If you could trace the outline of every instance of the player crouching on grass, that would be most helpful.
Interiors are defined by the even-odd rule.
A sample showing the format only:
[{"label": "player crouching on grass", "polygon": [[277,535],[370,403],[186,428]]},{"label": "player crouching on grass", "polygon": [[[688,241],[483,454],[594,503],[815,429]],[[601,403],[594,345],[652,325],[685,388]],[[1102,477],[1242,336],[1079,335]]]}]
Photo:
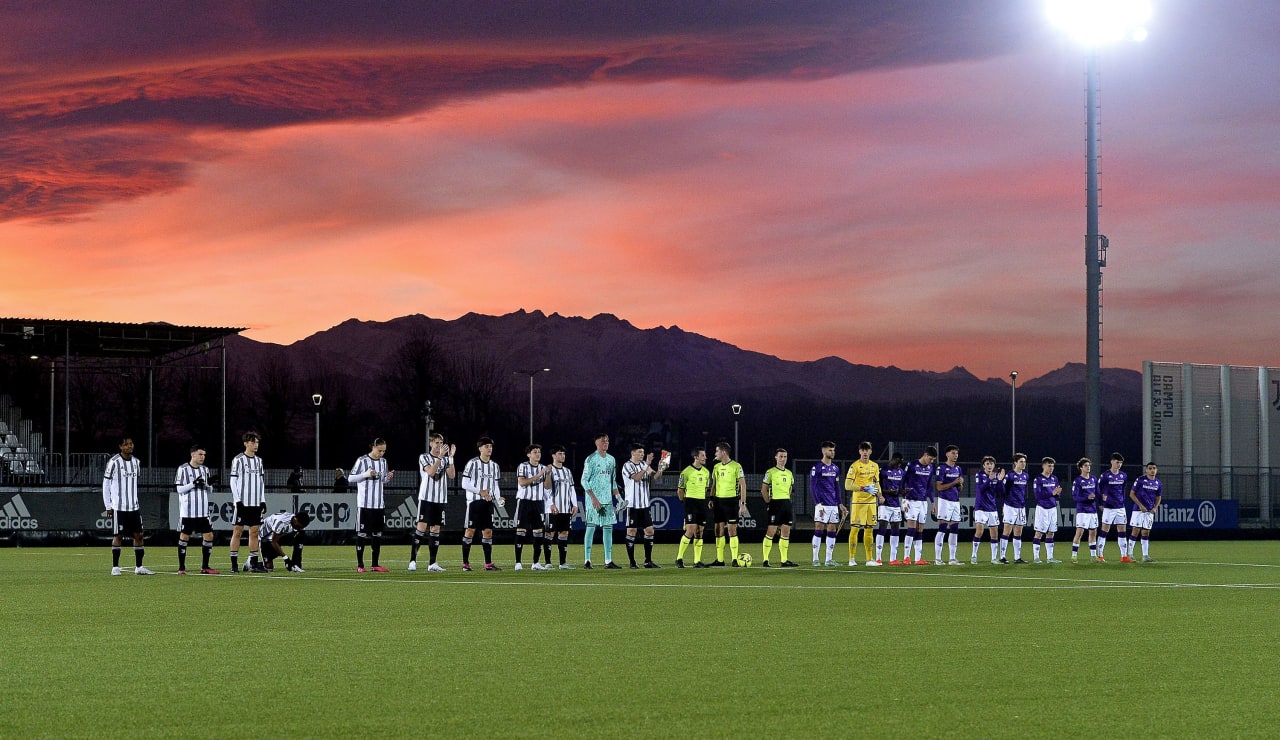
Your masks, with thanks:
[{"label": "player crouching on grass", "polygon": [[1076,463],[1079,474],[1073,483],[1072,495],[1076,505],[1076,531],[1073,538],[1071,559],[1073,563],[1077,562],[1081,537],[1087,531],[1092,562],[1098,562],[1096,543],[1098,520],[1097,505],[1098,479],[1091,475],[1091,461],[1087,458],[1082,458]]},{"label": "player crouching on grass", "polygon": [[[273,570],[273,562],[276,557],[284,558],[285,570],[292,572],[303,573],[302,562],[303,545],[302,540],[302,531],[312,520],[311,516],[304,511],[294,513],[282,512],[268,516],[263,522],[259,531],[262,557],[267,571]],[[286,538],[293,545],[292,557],[285,557],[282,545]]]}]

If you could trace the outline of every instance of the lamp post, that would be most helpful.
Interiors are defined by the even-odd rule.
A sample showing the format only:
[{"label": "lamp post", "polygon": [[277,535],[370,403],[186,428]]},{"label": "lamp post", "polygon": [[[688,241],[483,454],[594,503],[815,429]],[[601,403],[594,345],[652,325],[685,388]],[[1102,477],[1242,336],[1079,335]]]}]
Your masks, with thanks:
[{"label": "lamp post", "polygon": [[736,403],[731,405],[731,410],[734,416],[734,455],[738,456],[740,462],[741,453],[738,448],[739,438],[739,416],[742,410],[742,405]]},{"label": "lamp post", "polygon": [[424,450],[430,450],[430,440],[434,419],[432,413],[432,401],[426,400],[423,405],[422,416],[425,430],[424,435]]},{"label": "lamp post", "polygon": [[320,409],[323,398],[321,393],[315,393],[311,397],[315,410],[315,482],[316,490],[320,490],[322,484],[320,474]]},{"label": "lamp post", "polygon": [[1016,436],[1016,382],[1018,375],[1018,371],[1010,371],[1009,376],[1011,380],[1011,454],[1010,462],[1017,453]]},{"label": "lamp post", "polygon": [[532,370],[517,370],[512,374],[528,376],[529,382],[529,444],[533,445],[533,428],[534,424],[533,415],[533,411],[534,377],[540,373],[550,372],[550,368],[541,368]]},{"label": "lamp post", "polygon": [[1086,162],[1086,224],[1085,247],[1086,281],[1085,456],[1093,460],[1101,460],[1100,421],[1101,417],[1100,384],[1101,330],[1101,268],[1105,266],[1106,237],[1099,234],[1099,177],[1098,173],[1099,109],[1098,46],[1128,38],[1141,42],[1147,35],[1145,25],[1152,13],[1150,0],[1052,0],[1045,5],[1051,21],[1086,46],[1088,53],[1086,72]]}]

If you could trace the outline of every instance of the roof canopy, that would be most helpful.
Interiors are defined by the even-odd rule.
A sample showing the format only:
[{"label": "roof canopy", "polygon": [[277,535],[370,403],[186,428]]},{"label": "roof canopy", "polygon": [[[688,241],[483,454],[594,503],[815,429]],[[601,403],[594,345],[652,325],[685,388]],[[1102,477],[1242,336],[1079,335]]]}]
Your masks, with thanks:
[{"label": "roof canopy", "polygon": [[67,355],[80,359],[154,359],[185,351],[206,351],[217,340],[242,332],[245,328],[226,328],[178,326],[160,322],[146,323],[126,323],[71,320],[0,318],[0,355],[12,355],[42,358],[55,358]]}]

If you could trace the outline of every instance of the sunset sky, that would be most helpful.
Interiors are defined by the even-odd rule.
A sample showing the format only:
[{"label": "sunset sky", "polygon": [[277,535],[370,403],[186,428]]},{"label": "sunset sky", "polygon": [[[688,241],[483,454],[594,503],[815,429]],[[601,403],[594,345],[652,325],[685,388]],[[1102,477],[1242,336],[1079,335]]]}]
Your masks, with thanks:
[{"label": "sunset sky", "polygon": [[[1039,1],[867,2],[324,2],[18,2],[0,8],[0,315],[251,327],[247,337],[287,344],[353,317],[378,321],[416,312],[439,318],[522,309],[586,316],[610,312],[640,327],[676,326],[790,360],[837,356],[859,363],[938,371],[962,364],[979,376],[1034,375],[1084,358],[1084,51],[1047,24]],[[1274,365],[1280,300],[1280,4],[1265,0],[1156,0],[1149,39],[1102,50],[1102,231],[1112,242],[1104,278],[1103,366],[1139,369],[1142,359]]]}]

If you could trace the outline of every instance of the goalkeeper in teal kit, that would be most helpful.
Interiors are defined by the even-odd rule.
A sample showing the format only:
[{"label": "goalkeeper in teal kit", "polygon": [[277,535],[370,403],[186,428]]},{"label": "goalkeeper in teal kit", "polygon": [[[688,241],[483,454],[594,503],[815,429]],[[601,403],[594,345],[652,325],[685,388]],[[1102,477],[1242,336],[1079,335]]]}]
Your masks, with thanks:
[{"label": "goalkeeper in teal kit", "polygon": [[603,544],[606,569],[620,569],[612,560],[612,542],[613,530],[616,520],[614,501],[618,495],[617,478],[617,466],[615,458],[608,454],[609,436],[600,432],[595,439],[596,452],[588,456],[584,466],[581,482],[584,489],[584,502],[583,513],[586,530],[584,541],[584,568],[591,569],[591,558],[595,529],[600,526]]}]

